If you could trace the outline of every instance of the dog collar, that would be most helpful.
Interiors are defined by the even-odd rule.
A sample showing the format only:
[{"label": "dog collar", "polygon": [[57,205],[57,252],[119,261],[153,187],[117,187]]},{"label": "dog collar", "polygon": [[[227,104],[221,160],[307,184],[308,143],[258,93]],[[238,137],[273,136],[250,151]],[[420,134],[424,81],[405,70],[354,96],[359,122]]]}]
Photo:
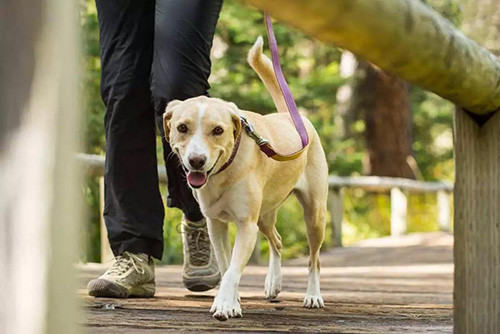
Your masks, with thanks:
[{"label": "dog collar", "polygon": [[269,141],[261,136],[255,129],[253,125],[244,117],[240,115],[240,121],[239,126],[237,130],[237,136],[233,150],[229,158],[223,165],[214,175],[218,174],[228,168],[234,160],[238,151],[241,140],[242,132],[243,128],[248,135],[248,136],[253,139],[264,153],[264,147],[269,144]]},{"label": "dog collar", "polygon": [[235,143],[231,154],[229,158],[222,166],[214,175],[216,175],[228,168],[234,160],[238,151],[239,146],[241,141],[241,136],[243,124],[243,117],[240,116],[240,121],[239,125],[237,129],[237,135]]}]

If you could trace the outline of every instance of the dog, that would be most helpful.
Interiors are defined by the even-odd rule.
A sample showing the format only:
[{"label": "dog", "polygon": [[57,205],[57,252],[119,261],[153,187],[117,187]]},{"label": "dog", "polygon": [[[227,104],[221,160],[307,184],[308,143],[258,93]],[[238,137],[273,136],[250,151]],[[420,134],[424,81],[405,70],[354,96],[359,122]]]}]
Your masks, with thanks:
[{"label": "dog", "polygon": [[[300,156],[293,160],[280,162],[272,160],[262,153],[254,140],[241,129],[242,116],[251,123],[261,136],[269,140],[279,152],[294,152],[301,147],[301,142],[287,109],[286,104],[275,76],[270,59],[263,54],[263,39],[259,37],[248,54],[248,61],[270,92],[278,112],[264,116],[253,112],[240,110],[235,104],[218,99],[201,96],[182,101],[175,100],[169,103],[163,116],[163,124],[166,138],[186,171],[187,180],[207,220],[209,234],[222,277],[219,290],[214,300],[211,311],[216,319],[223,321],[229,318],[242,316],[238,287],[242,273],[253,251],[259,230],[263,233],[269,242],[270,254],[269,269],[265,281],[265,296],[269,299],[277,298],[282,286],[281,263],[281,238],[275,226],[278,208],[292,193],[297,197],[304,210],[310,258],[307,290],[303,305],[308,308],[322,308],[324,304],[320,290],[320,266],[319,251],[324,239],[326,204],[328,189],[328,167],[320,139],[311,122],[302,116],[310,140],[308,145]],[[228,237],[228,222],[236,222],[237,232],[232,255]]]}]

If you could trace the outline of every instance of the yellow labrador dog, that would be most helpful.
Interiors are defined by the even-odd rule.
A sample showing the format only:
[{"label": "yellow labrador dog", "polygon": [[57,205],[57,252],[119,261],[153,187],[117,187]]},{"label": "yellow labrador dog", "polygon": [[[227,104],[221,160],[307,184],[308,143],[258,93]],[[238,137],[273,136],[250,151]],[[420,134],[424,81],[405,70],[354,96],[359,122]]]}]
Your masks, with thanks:
[{"label": "yellow labrador dog", "polygon": [[[185,169],[188,183],[194,189],[194,193],[207,220],[210,237],[222,276],[219,292],[215,298],[211,311],[216,319],[225,320],[231,317],[240,317],[242,313],[238,289],[241,276],[254,248],[259,230],[267,237],[270,247],[269,269],[265,282],[265,294],[268,299],[276,298],[282,287],[281,264],[281,238],[275,226],[278,208],[290,194],[295,194],[303,207],[310,250],[309,273],[304,306],[310,308],[320,308],[325,306],[320,292],[320,268],[319,251],[324,238],[328,175],[327,163],[318,135],[310,122],[303,117],[310,141],[304,152],[295,160],[280,162],[274,161],[261,152],[255,141],[241,129],[241,116],[247,119],[263,137],[269,140],[279,152],[288,153],[297,151],[301,146],[301,141],[287,111],[286,105],[275,77],[270,59],[262,53],[263,40],[259,37],[249,53],[248,61],[267,87],[279,112],[263,116],[249,111],[239,110],[236,105],[216,98],[198,97],[169,103],[163,118],[166,137]],[[235,222],[238,227],[232,255],[228,238],[228,222]]]}]

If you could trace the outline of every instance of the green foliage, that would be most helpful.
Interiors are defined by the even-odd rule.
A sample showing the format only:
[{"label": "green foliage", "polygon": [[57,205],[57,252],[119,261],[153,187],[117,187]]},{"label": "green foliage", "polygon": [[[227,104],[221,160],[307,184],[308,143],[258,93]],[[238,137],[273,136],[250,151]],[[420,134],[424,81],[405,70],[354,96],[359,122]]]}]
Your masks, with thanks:
[{"label": "green foliage", "polygon": [[82,247],[79,258],[84,262],[96,262],[100,260],[100,207],[99,203],[100,199],[100,195],[98,178],[93,177],[86,180],[85,185],[82,190],[86,205],[87,223],[81,226],[80,234],[80,244]]},{"label": "green foliage", "polygon": [[[165,242],[162,263],[174,263],[178,264],[182,263],[183,257],[183,247],[182,243],[180,223],[182,218],[182,213],[179,209],[166,208],[165,213],[165,220],[163,230],[163,234]],[[166,193],[166,191],[162,191],[162,193]]]},{"label": "green foliage", "polygon": [[[361,240],[371,238],[375,238],[390,235],[390,197],[388,193],[375,194],[359,189],[350,189],[345,191],[344,208],[343,241],[345,246]],[[437,222],[438,216],[436,198],[436,194],[420,194],[408,193],[408,214],[407,230],[409,233],[416,232],[429,232],[438,230],[438,226]]]},{"label": "green foliage", "polygon": [[458,26],[460,24],[462,17],[462,11],[458,0],[424,0],[423,2],[428,4],[431,7],[437,11],[444,17],[451,21],[454,25]]},{"label": "green foliage", "polygon": [[412,92],[412,104],[414,128],[414,141],[413,146],[416,159],[424,180],[452,180],[454,177],[453,154],[453,134],[452,130],[453,122],[452,118],[454,107],[452,104],[444,100],[432,93],[424,91],[414,86]]},{"label": "green foliage", "polygon": [[89,153],[98,154],[104,154],[104,114],[105,110],[100,93],[100,74],[101,66],[99,56],[99,36],[97,14],[94,1],[85,0],[81,0],[81,19],[83,38],[83,54],[84,56],[82,60],[84,69],[83,76],[83,85],[82,89],[83,93],[84,108],[85,132],[86,139],[85,144],[85,151]]},{"label": "green foliage", "polygon": [[[353,124],[353,136],[343,141],[334,120],[339,116],[335,108],[337,90],[344,82],[339,73],[340,50],[332,46],[326,45],[286,26],[276,23],[275,32],[279,43],[283,69],[301,112],[305,112],[319,133],[328,159],[331,174],[348,176],[362,174],[366,153],[363,134],[365,129],[364,121],[357,119]],[[234,102],[241,108],[262,113],[276,112],[272,100],[265,88],[246,61],[247,52],[259,35],[266,36],[262,14],[244,6],[236,0],[226,0],[220,18],[214,43],[212,59],[213,64],[210,95]],[[452,132],[452,105],[434,95],[414,87],[412,93],[415,158],[425,180],[453,179]],[[83,29],[84,55],[82,61],[85,68],[82,85],[85,107],[86,153],[104,154],[104,109],[99,90],[100,71],[97,18],[94,0],[81,0],[81,21]],[[346,190],[344,217],[344,242],[348,244],[361,239],[388,235],[390,231],[390,201],[387,194],[372,194],[359,189]],[[302,216],[302,210],[295,199],[291,198],[285,202],[278,215],[277,227],[283,239],[283,258],[291,258],[308,253],[306,232]],[[87,200],[89,210],[88,223],[84,228],[85,253],[82,260],[99,261],[99,188],[97,180],[89,179],[83,191]],[[437,229],[435,198],[431,195],[412,195],[409,199],[409,231],[428,231]],[[182,213],[175,209],[166,209],[164,229],[165,247],[163,263],[182,263],[182,243],[178,229]],[[459,18],[459,8],[453,0],[434,0],[429,2],[450,19],[456,22]],[[331,245],[331,230],[328,224],[325,246]],[[268,245],[263,237],[261,243],[264,257],[268,254]],[[158,144],[158,161],[162,161],[161,148]],[[234,239],[235,228],[231,226],[230,231]],[[162,188],[165,197],[166,189]]]},{"label": "green foliage", "polygon": [[[362,154],[339,155],[337,152],[348,150],[345,144],[337,140],[334,123],[336,95],[337,89],[344,83],[339,74],[339,64],[341,53],[336,47],[326,45],[299,32],[277,23],[274,26],[279,48],[283,70],[301,112],[305,112],[319,133],[332,169],[340,169],[343,175],[349,175],[354,167],[361,171]],[[219,20],[213,53],[215,57],[211,77],[211,95],[234,102],[242,109],[256,111],[264,114],[276,111],[275,107],[269,94],[256,74],[247,63],[246,58],[248,51],[258,36],[267,36],[262,13],[246,7],[236,0],[227,0]]]}]

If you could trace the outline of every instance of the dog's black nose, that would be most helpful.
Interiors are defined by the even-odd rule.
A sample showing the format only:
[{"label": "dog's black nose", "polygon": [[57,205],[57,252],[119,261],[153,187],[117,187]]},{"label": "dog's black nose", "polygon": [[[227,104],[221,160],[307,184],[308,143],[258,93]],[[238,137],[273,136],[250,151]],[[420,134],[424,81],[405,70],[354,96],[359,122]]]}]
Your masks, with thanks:
[{"label": "dog's black nose", "polygon": [[193,155],[189,157],[189,164],[195,169],[199,169],[203,167],[205,165],[206,161],[206,157],[203,155]]}]

